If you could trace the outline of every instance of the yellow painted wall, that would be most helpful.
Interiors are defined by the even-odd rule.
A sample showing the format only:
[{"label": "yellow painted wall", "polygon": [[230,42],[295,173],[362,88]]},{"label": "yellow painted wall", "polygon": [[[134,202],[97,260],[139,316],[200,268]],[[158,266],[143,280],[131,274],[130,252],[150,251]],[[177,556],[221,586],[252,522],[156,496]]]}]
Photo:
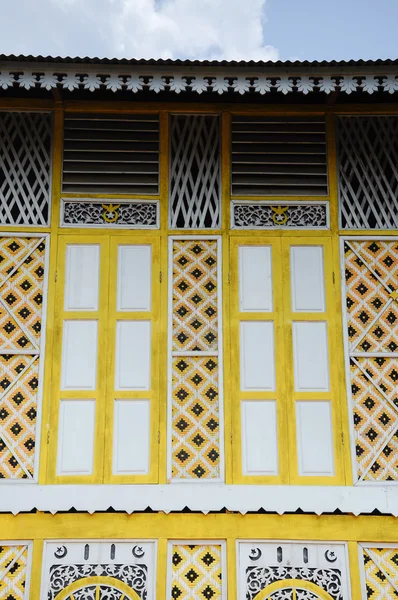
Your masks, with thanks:
[{"label": "yellow painted wall", "polygon": [[41,566],[44,540],[151,539],[158,539],[157,574],[157,600],[166,599],[167,540],[227,540],[227,565],[228,599],[237,600],[236,575],[236,540],[279,540],[348,542],[350,577],[353,600],[361,599],[359,569],[358,542],[381,543],[398,543],[398,520],[392,517],[360,516],[269,515],[211,514],[207,515],[193,514],[134,514],[130,515],[117,513],[105,514],[59,514],[55,515],[36,513],[37,514],[0,515],[1,538],[5,540],[33,540],[33,558],[30,600],[38,600],[41,580]]},{"label": "yellow painted wall", "polygon": [[[51,233],[51,246],[46,339],[46,352],[39,483],[99,482],[166,483],[166,434],[167,400],[165,375],[167,363],[167,243],[169,234],[222,235],[223,244],[223,310],[225,447],[226,483],[278,483],[352,485],[352,475],[349,439],[349,412],[345,390],[340,279],[337,181],[334,118],[336,114],[395,114],[398,108],[392,106],[365,108],[359,106],[329,107],[287,107],[252,105],[158,104],[81,102],[52,102],[0,100],[0,110],[52,110],[54,114],[52,209],[51,226],[39,230]],[[95,237],[104,247],[105,265],[110,259],[110,268],[103,278],[103,287],[115,286],[111,268],[113,255],[108,247],[110,229],[71,229],[59,227],[61,197],[79,197],[79,194],[61,194],[62,143],[64,111],[155,112],[160,114],[160,192],[158,197],[161,207],[161,225],[159,231],[112,230],[112,240],[149,241],[154,243],[162,280],[158,287],[153,317],[157,325],[157,338],[152,349],[158,359],[154,367],[159,376],[151,392],[153,404],[151,431],[151,467],[149,475],[117,478],[111,475],[110,463],[105,460],[104,448],[110,448],[111,422],[107,416],[107,382],[103,379],[97,392],[101,410],[96,433],[98,440],[95,460],[96,466],[94,476],[64,478],[56,477],[55,468],[59,403],[57,388],[60,366],[60,329],[63,270],[63,249],[68,235],[79,241]],[[249,239],[259,243],[265,241],[286,246],[288,237],[305,244],[311,242],[324,244],[327,249],[326,267],[328,282],[329,319],[334,333],[330,342],[332,362],[335,477],[297,477],[294,423],[288,416],[291,411],[291,361],[286,350],[286,364],[276,367],[286,372],[286,388],[277,400],[280,418],[279,447],[288,448],[278,477],[261,478],[241,476],[240,426],[236,380],[238,371],[237,338],[237,314],[234,305],[237,293],[235,248],[239,242]],[[304,200],[328,199],[330,203],[331,229],[327,231],[250,231],[230,231],[230,119],[232,114],[325,115],[327,120],[328,140],[329,196],[325,197],[300,197]],[[172,111],[219,114],[222,122],[222,227],[218,230],[168,230],[167,219],[168,185],[168,115]],[[279,325],[285,330],[284,339],[288,340],[291,317],[288,310]],[[287,282],[280,278],[277,292],[282,297],[288,296]],[[5,231],[32,231],[32,228],[4,227]],[[113,318],[107,307],[102,307],[101,312]],[[356,231],[350,233],[357,235],[376,232]],[[135,197],[106,195],[107,198]],[[255,198],[273,200],[272,196]],[[377,235],[395,233],[378,231]],[[281,262],[276,269],[284,270]],[[106,197],[84,194],[94,198]],[[107,326],[102,333],[105,339]],[[159,281],[155,272],[154,281]]]}]

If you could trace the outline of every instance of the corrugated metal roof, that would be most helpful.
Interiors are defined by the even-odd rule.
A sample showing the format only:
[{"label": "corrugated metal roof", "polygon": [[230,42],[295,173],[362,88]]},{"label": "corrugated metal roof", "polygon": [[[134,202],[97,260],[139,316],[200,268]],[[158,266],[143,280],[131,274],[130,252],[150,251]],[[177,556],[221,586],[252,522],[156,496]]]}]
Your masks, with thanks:
[{"label": "corrugated metal roof", "polygon": [[200,66],[217,68],[218,67],[256,68],[277,69],[291,67],[299,68],[346,67],[354,67],[391,66],[398,65],[398,59],[356,60],[329,61],[325,60],[321,61],[310,61],[306,60],[302,61],[258,61],[196,60],[166,59],[107,58],[91,57],[73,57],[21,55],[10,55],[0,54],[0,62],[34,62],[38,63],[83,64],[113,65],[136,66],[166,66],[177,67],[181,66],[192,67]]}]

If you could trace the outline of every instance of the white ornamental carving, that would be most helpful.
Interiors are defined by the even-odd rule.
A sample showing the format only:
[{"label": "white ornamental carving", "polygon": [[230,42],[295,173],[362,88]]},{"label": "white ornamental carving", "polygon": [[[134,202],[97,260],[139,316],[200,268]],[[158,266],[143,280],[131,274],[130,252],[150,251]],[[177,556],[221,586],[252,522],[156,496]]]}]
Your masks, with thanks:
[{"label": "white ornamental carving", "polygon": [[223,93],[228,91],[229,85],[229,83],[227,79],[223,77],[219,76],[214,78],[211,84],[213,91],[218,93],[219,94],[223,94]]},{"label": "white ornamental carving", "polygon": [[81,82],[81,80],[80,76],[69,73],[64,76],[62,80],[62,86],[70,91],[73,91],[74,89],[78,89]]},{"label": "white ornamental carving", "polygon": [[56,87],[58,83],[58,78],[56,74],[47,72],[49,73],[47,73],[41,74],[39,79],[40,87],[44,88],[47,90],[49,90]]},{"label": "white ornamental carving", "polygon": [[250,81],[248,78],[244,77],[239,77],[234,80],[234,81],[232,86],[235,91],[242,95],[249,91],[250,89]]},{"label": "white ornamental carving", "polygon": [[132,93],[136,93],[139,91],[143,89],[143,82],[140,76],[136,75],[132,75],[127,77],[127,81],[126,84],[127,90],[134,92]]},{"label": "white ornamental carving", "polygon": [[171,79],[170,84],[170,91],[173,91],[178,94],[179,93],[186,90],[187,85],[186,82],[186,77],[174,76],[175,77]]},{"label": "white ornamental carving", "polygon": [[123,85],[123,78],[119,76],[113,74],[113,75],[108,76],[105,81],[105,84],[107,88],[114,92],[115,92],[122,89]]},{"label": "white ornamental carving", "polygon": [[312,77],[302,76],[297,82],[297,91],[301,92],[305,95],[309,93],[311,91],[313,91],[314,85],[313,79]]},{"label": "white ornamental carving", "polygon": [[149,84],[149,89],[154,92],[157,93],[164,90],[165,86],[164,76],[153,76],[150,81]]},{"label": "white ornamental carving", "polygon": [[254,90],[262,95],[271,91],[272,84],[270,79],[269,78],[260,76],[261,77],[256,78],[256,80],[254,83]]},{"label": "white ornamental carving", "polygon": [[28,90],[32,87],[35,87],[35,85],[37,81],[36,77],[37,76],[32,73],[27,72],[20,74],[18,82],[20,86]]},{"label": "white ornamental carving", "polygon": [[0,88],[5,90],[13,86],[20,87],[28,90],[38,84],[43,88],[49,90],[57,86],[72,91],[80,88],[93,92],[99,89],[105,89],[115,92],[124,89],[136,93],[144,89],[157,93],[164,91],[177,94],[186,91],[194,92],[199,94],[210,90],[220,95],[235,92],[241,95],[255,92],[261,95],[272,92],[279,92],[285,95],[292,92],[306,94],[317,91],[329,94],[337,90],[349,94],[359,90],[371,94],[378,90],[391,94],[398,91],[398,75],[394,74],[359,73],[348,75],[320,75],[316,73],[303,75],[295,74],[280,76],[276,74],[251,74],[244,76],[225,71],[221,76],[204,72],[199,75],[181,72],[172,74],[168,71],[163,74],[149,70],[141,70],[137,72],[120,72],[113,68],[111,73],[101,70],[101,74],[96,73],[78,72],[74,69],[47,70],[39,69],[35,71],[31,68],[25,71],[20,69],[14,71],[4,70],[0,72]]},{"label": "white ornamental carving", "polygon": [[84,89],[87,89],[92,92],[100,88],[102,82],[100,77],[96,75],[92,74],[88,74],[83,80],[84,84]]}]

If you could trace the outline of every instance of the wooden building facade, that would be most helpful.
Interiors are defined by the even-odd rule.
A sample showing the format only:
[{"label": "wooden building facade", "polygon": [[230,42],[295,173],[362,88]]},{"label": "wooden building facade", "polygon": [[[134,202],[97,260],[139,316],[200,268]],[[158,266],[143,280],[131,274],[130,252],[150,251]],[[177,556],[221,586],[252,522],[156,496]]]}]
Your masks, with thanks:
[{"label": "wooden building facade", "polygon": [[331,63],[249,63],[1,57],[0,71],[0,600],[328,600],[391,599],[398,596],[398,226],[398,61]]}]

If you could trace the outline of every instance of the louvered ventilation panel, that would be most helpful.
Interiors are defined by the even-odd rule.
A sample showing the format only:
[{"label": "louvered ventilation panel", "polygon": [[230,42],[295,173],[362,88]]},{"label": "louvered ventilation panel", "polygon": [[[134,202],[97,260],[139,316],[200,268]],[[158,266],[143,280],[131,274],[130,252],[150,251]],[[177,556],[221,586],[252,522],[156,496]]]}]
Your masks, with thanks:
[{"label": "louvered ventilation panel", "polygon": [[170,132],[170,197],[169,201],[170,209],[170,228],[218,228],[220,224],[220,131],[219,118],[215,116],[173,115],[171,119]]},{"label": "louvered ventilation panel", "polygon": [[159,170],[159,119],[157,115],[132,115],[75,113],[65,117],[63,166],[63,192],[75,193],[150,194],[158,194]]},{"label": "louvered ventilation panel", "polygon": [[40,226],[49,225],[51,148],[51,115],[47,113],[0,112],[0,223],[8,225]]},{"label": "louvered ventilation panel", "polygon": [[339,118],[337,124],[338,146],[340,216],[342,228],[373,229],[379,229],[398,228],[398,117],[390,116],[378,117],[345,117]]},{"label": "louvered ventilation panel", "polygon": [[328,191],[327,176],[326,133],[325,120],[320,118],[266,117],[233,116],[232,121],[232,194],[236,196],[299,195],[326,195]]}]

